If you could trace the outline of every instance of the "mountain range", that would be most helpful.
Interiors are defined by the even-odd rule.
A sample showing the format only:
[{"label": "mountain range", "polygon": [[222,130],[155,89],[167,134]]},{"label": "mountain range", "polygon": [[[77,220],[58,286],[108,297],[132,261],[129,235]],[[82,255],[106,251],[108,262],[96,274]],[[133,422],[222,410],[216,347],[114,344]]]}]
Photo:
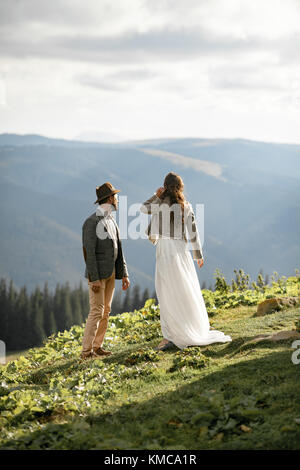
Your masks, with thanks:
[{"label": "mountain range", "polygon": [[[170,170],[182,175],[185,186],[185,195],[195,209],[200,203],[204,209],[204,226],[198,227],[201,235],[205,262],[201,269],[197,268],[200,284],[213,285],[215,269],[219,267],[229,282],[234,276],[234,269],[241,268],[255,280],[260,269],[264,273],[293,274],[295,268],[300,268],[300,145],[260,142],[242,139],[170,138],[112,143],[88,142],[49,138],[37,135],[0,134],[0,178],[1,254],[0,277],[12,278],[17,288],[26,284],[29,290],[48,281],[49,287],[54,288],[57,282],[68,282],[73,286],[83,279],[84,266],[81,243],[81,228],[84,221],[95,209],[95,188],[107,180],[122,191],[118,195],[127,196],[127,206],[145,201],[163,184],[164,177]],[[147,239],[123,239],[123,246],[132,283],[154,290],[155,248]],[[128,215],[128,224],[139,214]],[[116,213],[117,223],[120,214]]]}]

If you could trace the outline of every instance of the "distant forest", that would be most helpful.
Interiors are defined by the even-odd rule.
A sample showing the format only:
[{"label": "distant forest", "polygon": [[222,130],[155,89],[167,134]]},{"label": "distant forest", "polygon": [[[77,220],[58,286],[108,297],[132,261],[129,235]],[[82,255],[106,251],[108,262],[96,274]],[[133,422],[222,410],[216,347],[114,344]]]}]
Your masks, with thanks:
[{"label": "distant forest", "polygon": [[[0,282],[0,340],[5,342],[7,351],[17,351],[42,345],[44,339],[54,333],[68,329],[75,324],[82,324],[87,318],[89,311],[89,298],[88,291],[80,282],[78,287],[71,289],[68,283],[56,285],[54,292],[49,291],[47,281],[42,289],[38,285],[30,295],[25,286],[17,290],[12,280],[8,281],[2,278]],[[115,289],[110,316],[119,314],[119,313],[141,308],[150,296],[150,291],[146,288],[142,293],[139,285],[133,286],[124,291]],[[155,291],[151,297],[157,299]]]}]

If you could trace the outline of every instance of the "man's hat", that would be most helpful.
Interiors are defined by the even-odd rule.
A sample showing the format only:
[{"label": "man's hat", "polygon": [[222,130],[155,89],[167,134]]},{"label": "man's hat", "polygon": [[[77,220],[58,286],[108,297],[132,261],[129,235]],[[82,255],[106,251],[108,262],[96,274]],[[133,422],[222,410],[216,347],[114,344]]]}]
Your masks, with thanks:
[{"label": "man's hat", "polygon": [[109,182],[107,182],[99,186],[96,187],[96,191],[97,199],[94,204],[101,202],[101,200],[105,199],[106,198],[119,192],[120,192],[120,190],[115,189],[111,183]]}]

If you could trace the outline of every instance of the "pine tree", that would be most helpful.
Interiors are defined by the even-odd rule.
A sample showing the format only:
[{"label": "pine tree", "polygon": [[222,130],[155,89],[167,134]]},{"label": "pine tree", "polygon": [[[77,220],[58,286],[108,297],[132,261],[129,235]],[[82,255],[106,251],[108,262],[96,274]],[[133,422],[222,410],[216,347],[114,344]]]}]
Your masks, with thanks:
[{"label": "pine tree", "polygon": [[59,320],[60,318],[60,324],[59,322],[58,327],[59,331],[64,331],[65,329],[69,329],[73,324],[72,311],[70,297],[70,290],[69,285],[67,282],[64,287],[61,290],[61,294],[60,315]]},{"label": "pine tree", "polygon": [[81,312],[81,308],[80,295],[78,290],[76,290],[72,293],[71,297],[71,301],[73,317],[73,324],[77,325],[81,325],[83,322],[83,320]]},{"label": "pine tree", "polygon": [[0,340],[4,341],[5,343],[7,342],[8,328],[7,308],[8,304],[7,295],[7,290],[6,281],[3,277],[0,282]]},{"label": "pine tree", "polygon": [[71,306],[70,295],[70,290],[67,282],[66,285],[61,287],[59,284],[57,284],[54,296],[53,307],[54,316],[58,331],[63,331],[70,328],[73,324],[72,310]]},{"label": "pine tree", "polygon": [[7,307],[6,311],[7,319],[7,325],[6,346],[7,350],[14,350],[16,342],[16,337],[14,333],[16,324],[18,320],[16,313],[16,308],[17,294],[12,280],[10,280],[9,285],[7,299]]},{"label": "pine tree", "polygon": [[141,308],[142,307],[141,302],[142,304],[142,301],[140,293],[140,287],[139,285],[135,285],[133,288],[132,295],[131,309],[132,311],[136,309],[137,310]]},{"label": "pine tree", "polygon": [[122,306],[122,312],[130,312],[131,305],[130,290],[130,286],[126,291],[125,297]]},{"label": "pine tree", "polygon": [[49,310],[51,311],[46,315],[48,316],[46,324],[47,324],[47,329],[46,333],[47,337],[51,336],[53,334],[57,333],[57,327],[53,310]]},{"label": "pine tree", "polygon": [[61,287],[57,282],[53,299],[53,310],[55,321],[57,327],[57,331],[63,331],[62,325],[61,314]]},{"label": "pine tree", "polygon": [[121,293],[119,288],[114,294],[112,302],[111,311],[111,315],[116,315],[120,313],[121,313],[122,309]]},{"label": "pine tree", "polygon": [[43,297],[43,301],[44,323],[44,329],[47,337],[57,332],[57,328],[54,315],[53,306],[53,300],[52,296],[50,296],[48,288],[48,285],[47,280],[44,285]]},{"label": "pine tree", "polygon": [[145,288],[142,296],[142,306],[144,306],[146,301],[150,298],[150,293],[148,288]]},{"label": "pine tree", "polygon": [[83,288],[81,279],[80,281],[79,288],[78,287],[80,301],[81,307],[81,313],[83,321],[86,319],[89,313],[89,295],[88,290]]},{"label": "pine tree", "polygon": [[15,309],[18,320],[15,325],[14,332],[15,338],[13,342],[13,349],[17,350],[21,350],[30,347],[31,340],[30,337],[31,333],[30,332],[31,328],[30,319],[30,302],[27,293],[26,285],[21,288],[21,289],[17,298],[16,305]]},{"label": "pine tree", "polygon": [[35,291],[31,297],[31,347],[40,346],[43,342],[46,336],[44,329],[44,318],[42,306],[42,295],[38,286]]}]

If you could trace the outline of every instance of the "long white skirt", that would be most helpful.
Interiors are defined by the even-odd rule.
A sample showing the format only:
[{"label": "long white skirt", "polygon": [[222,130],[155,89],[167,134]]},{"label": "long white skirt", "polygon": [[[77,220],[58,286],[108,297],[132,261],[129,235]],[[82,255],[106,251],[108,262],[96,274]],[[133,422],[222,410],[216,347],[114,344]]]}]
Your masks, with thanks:
[{"label": "long white skirt", "polygon": [[159,238],[156,245],[156,259],[155,284],[157,296],[160,307],[160,314],[161,326],[163,337],[174,343],[178,348],[182,349],[188,346],[197,345],[207,345],[212,343],[225,342],[231,341],[231,337],[218,330],[210,330],[208,315],[202,294],[193,259],[187,243],[181,239],[175,239]]}]

